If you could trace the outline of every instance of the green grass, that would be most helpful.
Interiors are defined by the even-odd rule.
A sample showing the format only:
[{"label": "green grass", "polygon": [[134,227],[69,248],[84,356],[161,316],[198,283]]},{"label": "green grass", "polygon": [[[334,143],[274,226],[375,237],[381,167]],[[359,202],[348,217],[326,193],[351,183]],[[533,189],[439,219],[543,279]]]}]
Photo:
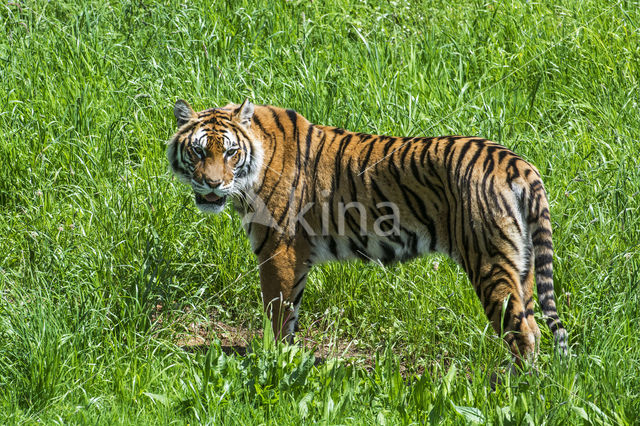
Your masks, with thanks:
[{"label": "green grass", "polygon": [[[483,421],[496,424],[586,423],[632,424],[640,422],[640,6],[637,1],[528,2],[515,0],[447,2],[321,1],[221,1],[209,6],[197,1],[77,1],[5,1],[0,12],[0,423],[58,423],[363,424]],[[571,358],[560,361],[553,356],[550,332],[544,326],[541,354],[534,374],[508,376],[491,392],[491,375],[507,368],[509,357],[499,338],[492,333],[466,276],[451,260],[436,256],[386,268],[358,263],[324,265],[312,273],[302,305],[302,329],[312,327],[343,341],[353,341],[360,355],[352,360],[329,359],[314,367],[313,354],[299,347],[276,346],[268,333],[253,341],[248,356],[226,356],[216,338],[208,348],[187,352],[175,338],[193,323],[218,322],[259,330],[263,325],[256,264],[235,212],[206,217],[196,211],[189,191],[169,175],[163,146],[175,129],[171,106],[180,97],[202,109],[248,98],[297,110],[313,122],[367,132],[400,135],[470,134],[491,138],[513,149],[540,168],[551,200],[555,248],[556,294],[560,314],[570,334]]]}]

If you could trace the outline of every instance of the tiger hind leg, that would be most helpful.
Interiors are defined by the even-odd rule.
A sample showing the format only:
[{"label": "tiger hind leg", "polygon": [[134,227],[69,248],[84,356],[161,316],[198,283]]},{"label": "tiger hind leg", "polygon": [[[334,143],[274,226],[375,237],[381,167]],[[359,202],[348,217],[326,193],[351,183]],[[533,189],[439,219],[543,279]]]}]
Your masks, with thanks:
[{"label": "tiger hind leg", "polygon": [[534,276],[535,267],[531,264],[527,273],[526,276],[522,277],[521,282],[523,289],[524,298],[525,318],[528,324],[529,328],[533,334],[535,339],[535,347],[532,361],[535,361],[540,349],[541,332],[534,317],[534,296],[533,292],[535,283]]},{"label": "tiger hind leg", "polygon": [[506,262],[497,261],[485,262],[474,285],[483,305],[485,313],[497,333],[501,334],[509,348],[517,365],[522,366],[524,360],[532,360],[536,352],[540,335],[540,331],[533,317],[533,277],[531,272],[523,281],[519,273]]}]

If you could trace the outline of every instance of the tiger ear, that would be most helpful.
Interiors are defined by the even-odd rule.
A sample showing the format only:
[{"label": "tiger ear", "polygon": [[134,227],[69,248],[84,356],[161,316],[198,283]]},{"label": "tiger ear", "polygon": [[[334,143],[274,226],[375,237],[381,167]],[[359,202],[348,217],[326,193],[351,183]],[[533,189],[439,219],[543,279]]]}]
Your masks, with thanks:
[{"label": "tiger ear", "polygon": [[186,101],[179,99],[176,103],[174,107],[174,115],[177,121],[177,126],[180,127],[195,117],[196,113]]},{"label": "tiger ear", "polygon": [[254,112],[254,105],[247,99],[245,99],[241,106],[234,111],[233,115],[235,120],[239,122],[242,125],[246,127],[250,125]]}]

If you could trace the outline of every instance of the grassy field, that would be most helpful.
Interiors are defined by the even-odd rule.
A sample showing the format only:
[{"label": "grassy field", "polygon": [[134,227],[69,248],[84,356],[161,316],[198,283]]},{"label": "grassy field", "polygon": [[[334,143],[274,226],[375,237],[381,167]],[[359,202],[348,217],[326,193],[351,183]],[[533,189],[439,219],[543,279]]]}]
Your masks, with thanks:
[{"label": "grassy field", "polygon": [[[639,1],[561,0],[556,2],[504,1],[364,1],[222,1],[209,5],[196,1],[15,1],[0,6],[0,423],[184,424],[384,424],[485,422],[495,424],[639,424],[640,418],[640,7]],[[296,109],[312,121],[365,132],[404,135],[469,134],[491,138],[513,149],[538,167],[546,181],[554,225],[556,293],[560,314],[570,335],[571,357],[556,359],[549,332],[540,318],[543,340],[536,372],[517,376],[507,375],[509,352],[491,330],[466,276],[452,261],[437,255],[390,268],[360,263],[324,265],[312,273],[302,305],[301,333],[312,341],[304,346],[276,346],[268,333],[251,341],[246,355],[231,355],[223,330],[259,330],[264,327],[256,265],[237,216],[230,208],[216,218],[196,212],[190,191],[169,174],[163,146],[176,128],[171,108],[178,97],[200,109],[245,99]],[[314,356],[313,342],[335,342],[319,363]],[[490,385],[494,372],[503,377],[494,392]]]}]

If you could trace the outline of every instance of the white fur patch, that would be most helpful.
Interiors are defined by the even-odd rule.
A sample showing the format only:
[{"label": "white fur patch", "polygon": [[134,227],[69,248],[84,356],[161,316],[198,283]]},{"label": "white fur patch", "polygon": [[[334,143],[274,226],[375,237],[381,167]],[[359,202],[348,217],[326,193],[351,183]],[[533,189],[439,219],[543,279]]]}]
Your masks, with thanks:
[{"label": "white fur patch", "polygon": [[201,128],[193,135],[194,146],[199,146],[204,149],[206,148],[207,144],[207,138],[205,130]]}]

